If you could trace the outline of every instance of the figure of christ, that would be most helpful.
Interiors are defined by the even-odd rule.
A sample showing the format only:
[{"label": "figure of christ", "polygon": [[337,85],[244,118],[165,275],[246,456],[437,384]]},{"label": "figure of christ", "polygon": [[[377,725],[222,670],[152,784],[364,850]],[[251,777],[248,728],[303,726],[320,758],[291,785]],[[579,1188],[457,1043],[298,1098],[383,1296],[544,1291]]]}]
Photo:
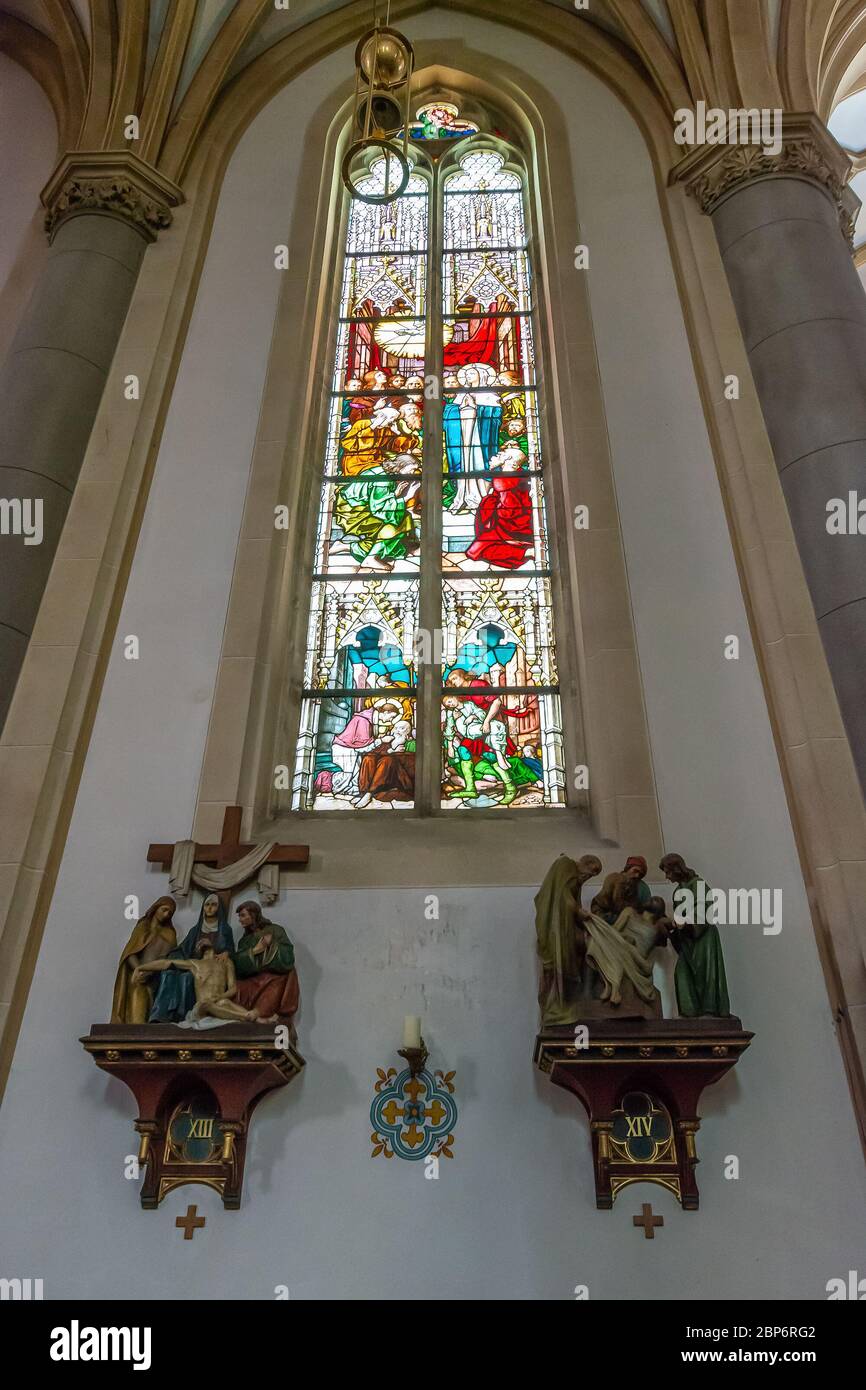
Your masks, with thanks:
[{"label": "figure of christ", "polygon": [[202,940],[196,949],[196,956],[187,960],[169,959],[150,961],[146,967],[140,967],[133,973],[133,983],[138,984],[151,972],[175,969],[189,972],[194,980],[195,1004],[187,1016],[186,1022],[196,1022],[206,1017],[212,1017],[223,1021],[266,1022],[276,1021],[276,1016],[262,1020],[257,1009],[246,1009],[236,1002],[237,982],[235,968],[227,952],[216,954],[210,941]]},{"label": "figure of christ", "polygon": [[457,108],[450,104],[429,105],[430,106],[421,110],[418,116],[418,126],[421,132],[417,137],[412,130],[413,138],[433,139],[448,138],[455,138],[475,132],[477,128],[472,123],[459,118]]},{"label": "figure of christ", "polygon": [[651,895],[642,905],[639,898],[638,907],[630,909],[627,921],[623,927],[623,933],[647,958],[653,949],[667,947],[674,925],[667,913],[667,909],[663,898]]},{"label": "figure of christ", "polygon": [[479,504],[475,517],[475,539],[466,550],[469,567],[483,570],[490,566],[511,570],[523,564],[534,542],[532,505],[528,481],[520,476],[527,464],[526,455],[515,445],[507,445],[490,459],[490,467],[500,469],[501,475],[490,480],[489,490]]},{"label": "figure of christ", "polygon": [[[562,855],[547,873],[535,900],[538,949],[542,962],[541,1005],[543,1026],[557,1027],[595,1018],[628,1017],[661,1018],[661,997],[652,982],[651,952],[667,940],[662,903],[639,913],[634,902],[636,895],[634,880],[622,874],[609,875],[588,911],[581,906],[580,890],[584,882],[602,871],[596,856],[585,856],[576,863]],[[595,910],[600,898],[616,908],[615,922],[609,922]]]},{"label": "figure of christ", "polygon": [[[209,893],[203,901],[198,920],[178,947],[168,957],[164,947],[157,955],[173,959],[190,959],[196,956],[201,942],[207,941],[217,955],[227,951],[231,954],[235,947],[224,904],[217,894]],[[162,977],[154,994],[153,1002],[148,1018],[148,1022],[179,1022],[185,1018],[195,1004],[194,980],[186,973],[165,972]]]},{"label": "figure of christ", "polygon": [[587,935],[586,960],[595,967],[603,981],[600,999],[617,1008],[623,1003],[624,993],[628,995],[627,1005],[643,1003],[650,1011],[642,1010],[643,1016],[661,1017],[661,998],[653,983],[650,957],[653,949],[667,939],[664,933],[660,934],[654,924],[649,931],[638,910],[638,881],[632,874],[616,873],[607,876],[601,891],[592,901],[589,913],[583,917],[582,924]]}]

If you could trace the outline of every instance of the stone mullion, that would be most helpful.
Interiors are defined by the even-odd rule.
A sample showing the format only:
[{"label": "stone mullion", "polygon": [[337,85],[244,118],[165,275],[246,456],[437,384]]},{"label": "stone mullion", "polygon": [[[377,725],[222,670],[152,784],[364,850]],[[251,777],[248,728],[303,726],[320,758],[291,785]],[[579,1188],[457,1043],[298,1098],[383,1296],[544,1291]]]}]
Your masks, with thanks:
[{"label": "stone mullion", "polygon": [[437,635],[442,627],[441,547],[442,539],[442,433],[443,426],[442,233],[441,187],[437,169],[431,182],[428,209],[425,379],[436,379],[439,387],[433,398],[424,400],[424,437],[422,471],[422,530],[419,626],[428,639],[423,649],[426,660],[417,662],[419,689],[416,729],[418,754],[416,768],[416,809],[424,815],[438,809],[440,723],[439,694],[441,675]]}]

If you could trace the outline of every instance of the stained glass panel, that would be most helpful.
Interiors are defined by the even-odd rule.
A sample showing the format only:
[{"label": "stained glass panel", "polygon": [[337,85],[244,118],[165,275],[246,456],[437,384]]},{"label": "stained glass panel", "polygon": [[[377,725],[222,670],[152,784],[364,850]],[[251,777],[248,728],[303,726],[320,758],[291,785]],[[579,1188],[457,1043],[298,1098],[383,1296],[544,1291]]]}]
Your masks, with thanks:
[{"label": "stained glass panel", "polygon": [[490,305],[482,306],[475,304],[461,308],[458,313],[446,313],[443,323],[444,386],[446,391],[461,387],[466,389],[481,388],[492,390],[498,385],[530,385],[534,383],[535,365],[531,318],[526,314],[517,315],[499,311],[496,300]]},{"label": "stained glass panel", "polygon": [[[403,196],[386,204],[370,204],[354,199],[350,211],[346,251],[347,255],[405,252],[420,253],[427,248],[428,208],[428,192],[425,180],[417,173],[411,175]],[[361,193],[382,194],[386,189],[386,163],[384,158],[373,161],[368,178],[358,181],[357,186]],[[388,190],[395,186],[397,170],[396,162],[392,160],[388,180]]]},{"label": "stained glass panel", "polygon": [[[459,167],[442,180],[443,216],[439,248],[428,247],[428,183],[416,168],[403,195],[382,206],[355,199],[349,209],[316,532],[298,747],[291,804],[298,810],[349,811],[415,808],[416,709],[422,730],[439,702],[442,789],[436,793],[436,757],[420,802],[422,810],[561,806],[566,800],[533,321],[532,276],[521,178],[497,150],[468,140],[458,151]],[[445,102],[422,108],[410,133],[415,141],[470,138],[476,128]],[[397,167],[375,159],[360,191],[378,193],[396,187]],[[431,323],[427,293],[431,254],[441,256],[442,303]],[[442,347],[443,379],[431,396],[425,369],[428,342]],[[424,510],[424,497],[441,489],[442,509],[435,526]],[[430,662],[430,678],[420,681],[416,663]],[[441,466],[442,478],[421,486]]]},{"label": "stained glass panel", "polygon": [[[370,470],[404,476],[421,470],[423,445],[423,396],[405,396],[400,389],[405,383],[398,375],[395,394],[388,394],[387,382],[394,384],[394,374],[371,372],[364,378],[349,378],[349,390],[332,397],[328,434],[329,446],[326,461],[326,476],[355,477]],[[386,381],[385,388],[375,383]]]},{"label": "stained glass panel", "polygon": [[304,699],[293,784],[293,806],[317,810],[411,809],[415,799],[415,700],[400,690],[375,693],[334,694],[320,699]]},{"label": "stained glass panel", "polygon": [[425,105],[417,111],[415,121],[410,125],[409,134],[411,139],[420,141],[446,139],[454,139],[478,132],[478,126],[460,117],[457,105],[445,102],[438,102]]},{"label": "stained glass panel", "polygon": [[365,688],[377,684],[415,684],[413,654],[418,615],[418,579],[407,578],[331,579],[313,581],[304,685],[308,690]]},{"label": "stained glass panel", "polygon": [[364,314],[368,306],[373,306],[379,314],[403,315],[412,313],[423,315],[425,304],[426,272],[426,256],[399,254],[382,250],[376,255],[347,256],[342,289],[342,300],[345,316],[356,316]]},{"label": "stained glass panel", "polygon": [[459,314],[486,312],[527,312],[530,308],[530,291],[524,252],[505,249],[482,249],[472,252],[446,252],[443,270],[446,304],[453,304]]},{"label": "stained glass panel", "polygon": [[483,187],[458,193],[450,192],[446,199],[444,211],[444,247],[447,255],[453,253],[456,248],[477,247],[481,249],[492,248],[519,248],[525,244],[526,238],[522,195],[518,192],[495,192]]},{"label": "stained glass panel", "polygon": [[494,457],[505,459],[500,470],[444,480],[445,505],[442,527],[442,564],[445,575],[458,571],[465,574],[544,569],[548,566],[547,538],[542,492],[543,484],[540,473],[528,474],[519,461],[524,457],[514,445]]},{"label": "stained glass panel", "polygon": [[316,570],[321,575],[390,574],[419,571],[421,484],[418,476],[402,478],[394,484],[394,474],[368,472],[347,483],[327,483],[323,490],[318,529]]},{"label": "stained glass panel", "polygon": [[[514,444],[523,455],[530,470],[539,470],[541,457],[535,389],[521,386],[518,372],[504,371],[497,374],[494,381],[486,391],[450,390],[445,397],[443,409],[443,460],[445,473],[457,474],[499,467],[492,462],[494,455]],[[484,363],[478,368],[461,369],[460,374],[449,374],[449,381],[456,385],[473,379],[473,371],[487,370]]]},{"label": "stained glass panel", "polygon": [[469,670],[472,675],[488,677],[505,686],[554,686],[558,681],[549,577],[542,575],[511,574],[448,578],[443,582],[443,647],[446,683],[452,669]]},{"label": "stained glass panel", "polygon": [[424,383],[425,327],[424,319],[405,317],[379,316],[372,305],[369,313],[340,323],[338,333],[338,359],[333,382],[333,390],[373,397],[374,392],[401,391],[408,385],[410,390],[420,389]]},{"label": "stained glass panel", "polygon": [[[443,313],[446,394],[443,409],[442,619],[444,652],[442,712],[443,762],[443,808],[512,807],[565,804],[562,735],[556,658],[531,315],[530,271],[521,182],[495,150],[469,152],[444,187]],[[468,688],[496,693],[458,694]]]},{"label": "stained glass panel", "polygon": [[[523,809],[565,805],[565,783],[562,753],[560,701],[556,692],[508,694],[489,682],[477,677],[456,683],[443,694],[441,710],[442,753],[441,807],[448,810],[497,808]],[[457,693],[469,688],[474,692],[470,695]]]},{"label": "stained glass panel", "polygon": [[446,198],[469,191],[488,190],[495,192],[512,192],[522,199],[522,180],[516,172],[505,169],[505,160],[503,155],[496,151],[486,149],[468,152],[460,161],[460,169],[449,178],[445,191]]}]

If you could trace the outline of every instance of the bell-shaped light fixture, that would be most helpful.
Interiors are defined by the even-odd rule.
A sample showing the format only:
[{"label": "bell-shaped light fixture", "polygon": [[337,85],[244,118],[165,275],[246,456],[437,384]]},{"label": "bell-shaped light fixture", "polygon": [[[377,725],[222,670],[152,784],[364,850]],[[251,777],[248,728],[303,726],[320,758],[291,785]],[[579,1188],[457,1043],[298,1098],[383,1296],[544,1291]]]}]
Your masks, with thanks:
[{"label": "bell-shaped light fixture", "polygon": [[[411,172],[408,151],[410,120],[410,87],[414,64],[414,51],[409,41],[395,29],[377,24],[359,39],[355,55],[356,78],[352,125],[353,138],[344,156],[342,167],[343,182],[353,196],[370,203],[381,204],[392,201],[405,191]],[[367,172],[364,156],[376,151],[385,159],[384,192],[361,191],[356,181],[359,165]]]},{"label": "bell-shaped light fixture", "polygon": [[371,31],[360,40],[356,50],[355,60],[362,79],[371,86],[386,89],[400,88],[411,75],[413,63],[413,50],[408,41],[397,31],[388,27],[381,27]]}]

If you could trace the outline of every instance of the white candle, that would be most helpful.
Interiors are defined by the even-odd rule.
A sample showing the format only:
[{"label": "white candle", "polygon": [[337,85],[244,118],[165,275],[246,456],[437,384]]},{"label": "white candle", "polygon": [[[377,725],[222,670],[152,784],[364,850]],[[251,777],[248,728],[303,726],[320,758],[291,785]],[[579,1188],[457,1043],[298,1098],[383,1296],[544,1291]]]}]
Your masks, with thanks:
[{"label": "white candle", "polygon": [[419,1017],[413,1016],[405,1016],[403,1027],[403,1049],[420,1048],[421,1044],[421,1021]]}]

